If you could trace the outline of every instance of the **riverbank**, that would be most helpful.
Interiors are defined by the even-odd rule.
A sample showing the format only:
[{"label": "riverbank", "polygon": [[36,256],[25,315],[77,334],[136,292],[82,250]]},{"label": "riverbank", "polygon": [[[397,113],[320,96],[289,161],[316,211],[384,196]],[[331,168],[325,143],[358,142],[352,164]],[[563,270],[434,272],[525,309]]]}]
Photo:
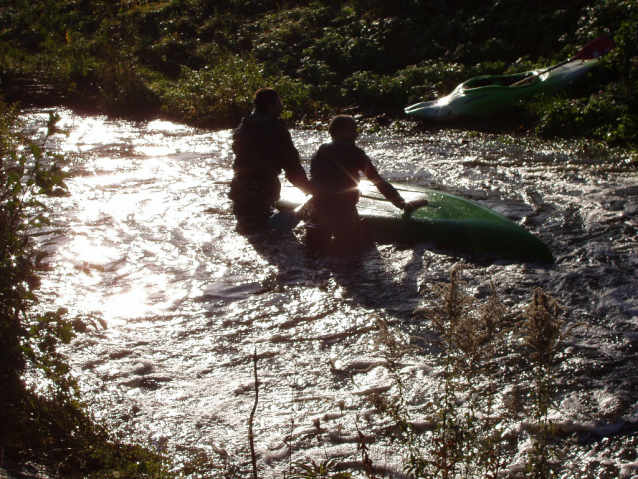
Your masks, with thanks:
[{"label": "riverbank", "polygon": [[0,10],[0,90],[12,82],[35,79],[39,84],[53,84],[73,107],[96,108],[103,113],[140,119],[160,113],[167,119],[210,128],[233,127],[251,106],[251,97],[256,89],[267,84],[281,90],[289,120],[330,116],[345,109],[369,116],[403,119],[406,105],[447,95],[458,83],[478,75],[511,73],[548,67],[574,55],[582,45],[601,35],[611,36],[617,45],[586,78],[558,97],[536,99],[524,108],[499,120],[510,129],[520,129],[544,137],[582,137],[615,145],[636,146],[638,135],[638,95],[633,87],[638,79],[638,46],[635,33],[638,13],[630,0],[573,0],[562,4],[560,9],[549,3],[530,11],[523,0],[481,5],[468,1],[427,5],[407,0],[389,5],[372,0],[349,3],[326,1],[292,1],[283,6],[273,1],[211,3],[196,1],[165,0],[156,2],[131,1],[124,4],[73,1],[62,4],[18,1]]}]

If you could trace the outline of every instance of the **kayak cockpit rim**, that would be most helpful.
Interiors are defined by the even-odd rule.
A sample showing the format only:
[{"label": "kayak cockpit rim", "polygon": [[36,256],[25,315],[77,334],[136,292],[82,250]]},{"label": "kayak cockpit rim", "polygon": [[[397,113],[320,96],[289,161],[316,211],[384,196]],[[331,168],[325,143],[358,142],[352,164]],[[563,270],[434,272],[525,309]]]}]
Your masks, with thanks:
[{"label": "kayak cockpit rim", "polygon": [[532,71],[509,75],[486,75],[473,78],[461,84],[460,87],[463,91],[472,91],[484,88],[507,88],[525,86],[540,80],[539,71]]}]

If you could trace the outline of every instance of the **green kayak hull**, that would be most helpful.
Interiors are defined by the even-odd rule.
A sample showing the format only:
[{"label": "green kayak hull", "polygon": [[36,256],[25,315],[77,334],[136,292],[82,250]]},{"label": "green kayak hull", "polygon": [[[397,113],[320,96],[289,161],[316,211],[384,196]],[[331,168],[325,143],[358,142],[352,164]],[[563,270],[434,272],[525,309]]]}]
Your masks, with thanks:
[{"label": "green kayak hull", "polygon": [[[393,242],[433,242],[440,250],[449,250],[476,255],[485,255],[534,262],[552,263],[554,259],[550,250],[540,239],[522,227],[498,213],[475,202],[440,191],[416,186],[401,184],[393,184],[407,201],[427,199],[429,204],[406,215],[381,196],[373,185],[366,181],[361,181],[362,196],[358,205],[359,214],[370,222],[375,240],[382,243]],[[286,201],[286,192],[291,193],[292,188],[283,188],[282,199],[290,205],[299,204],[299,201]]]},{"label": "green kayak hull", "polygon": [[451,94],[434,101],[424,102],[409,106],[405,110],[407,115],[420,118],[444,120],[453,120],[461,118],[479,118],[493,116],[500,113],[518,103],[539,94],[554,94],[583,77],[598,60],[576,60],[548,71],[531,71],[513,75],[489,76],[481,76],[473,78],[457,86]]}]

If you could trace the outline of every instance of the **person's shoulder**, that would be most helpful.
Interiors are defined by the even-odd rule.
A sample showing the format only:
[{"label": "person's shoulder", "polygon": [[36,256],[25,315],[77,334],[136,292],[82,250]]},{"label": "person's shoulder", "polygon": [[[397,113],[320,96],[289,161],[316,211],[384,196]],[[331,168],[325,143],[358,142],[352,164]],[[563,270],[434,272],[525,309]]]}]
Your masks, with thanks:
[{"label": "person's shoulder", "polygon": [[282,134],[286,136],[286,137],[290,136],[290,132],[288,127],[285,122],[285,121],[280,118],[276,117],[271,117],[264,125],[274,134]]},{"label": "person's shoulder", "polygon": [[317,149],[313,156],[314,157],[320,156],[324,154],[329,151],[331,147],[331,143],[322,143]]},{"label": "person's shoulder", "polygon": [[288,127],[285,121],[280,117],[279,116],[265,115],[263,121],[270,126],[274,126],[288,130]]},{"label": "person's shoulder", "polygon": [[266,113],[255,110],[251,114],[246,116],[242,119],[241,124],[245,125],[249,125],[253,127],[257,127],[266,126],[271,127],[275,126],[280,127],[282,126],[285,127],[285,123],[280,118],[270,115]]},{"label": "person's shoulder", "polygon": [[352,143],[353,151],[358,152],[356,153],[361,154],[367,156],[364,150],[356,144],[354,143]]},{"label": "person's shoulder", "polygon": [[363,150],[355,143],[354,142],[343,139],[334,139],[331,143],[335,148],[339,148],[344,150],[348,150],[358,152],[363,152]]},{"label": "person's shoulder", "polygon": [[364,150],[355,143],[348,141],[342,141],[339,146],[350,155],[359,159],[364,160],[368,158],[368,157]]}]

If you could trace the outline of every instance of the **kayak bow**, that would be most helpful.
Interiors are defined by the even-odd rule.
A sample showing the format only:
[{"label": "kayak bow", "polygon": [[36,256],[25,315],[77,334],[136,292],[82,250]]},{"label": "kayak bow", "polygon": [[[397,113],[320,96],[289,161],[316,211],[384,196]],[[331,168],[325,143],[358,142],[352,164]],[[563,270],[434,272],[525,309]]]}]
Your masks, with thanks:
[{"label": "kayak bow", "polygon": [[488,117],[500,112],[523,100],[539,94],[552,94],[558,92],[579,79],[597,62],[599,58],[615,48],[615,43],[612,39],[603,36],[595,39],[584,45],[576,55],[552,67],[511,75],[496,75],[475,77],[457,86],[452,93],[440,99],[408,106],[405,110],[406,114],[414,117],[452,120],[461,117]]}]

